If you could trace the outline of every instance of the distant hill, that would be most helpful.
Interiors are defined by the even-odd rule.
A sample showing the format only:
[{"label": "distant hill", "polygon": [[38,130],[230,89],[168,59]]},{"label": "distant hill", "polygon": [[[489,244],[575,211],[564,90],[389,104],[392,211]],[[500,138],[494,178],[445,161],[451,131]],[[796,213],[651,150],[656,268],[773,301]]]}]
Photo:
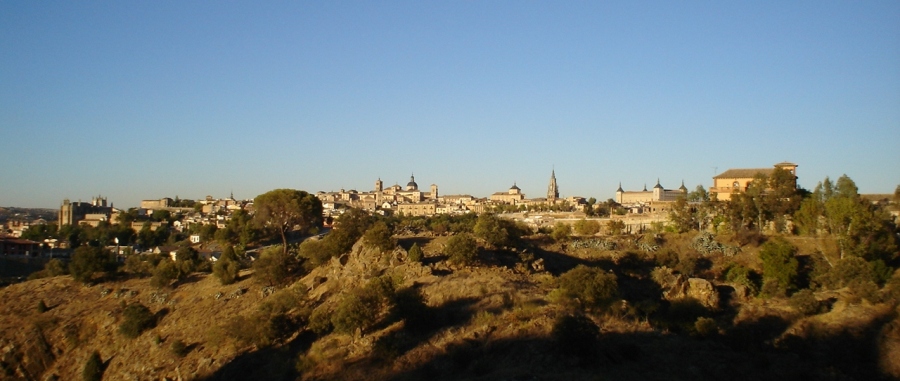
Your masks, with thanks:
[{"label": "distant hill", "polygon": [[38,208],[3,207],[0,207],[0,222],[5,222],[9,220],[16,219],[30,221],[36,220],[41,218],[49,222],[56,221],[58,218],[58,209]]}]

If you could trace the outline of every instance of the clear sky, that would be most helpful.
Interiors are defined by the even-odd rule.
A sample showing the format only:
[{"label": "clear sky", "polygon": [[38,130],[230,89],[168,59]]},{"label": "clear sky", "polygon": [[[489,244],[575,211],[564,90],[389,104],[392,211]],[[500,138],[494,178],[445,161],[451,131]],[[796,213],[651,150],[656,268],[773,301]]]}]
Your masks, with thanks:
[{"label": "clear sky", "polygon": [[485,196],[517,184],[529,198],[545,196],[551,171],[555,170],[562,196],[611,198],[620,181],[627,191],[654,186],[658,177],[665,188],[711,186],[713,175],[729,168],[768,167],[783,160],[797,163],[801,186],[810,189],[827,176],[849,175],[864,193],[892,193],[900,179],[900,1],[451,1],[318,1],[314,2],[154,1],[0,1],[0,206],[57,207],[63,198],[86,201],[100,193],[120,208],[138,206],[140,199],[223,197],[249,198],[278,187],[311,191],[372,190],[376,179],[404,185],[412,172],[421,188],[437,183],[441,193]]}]

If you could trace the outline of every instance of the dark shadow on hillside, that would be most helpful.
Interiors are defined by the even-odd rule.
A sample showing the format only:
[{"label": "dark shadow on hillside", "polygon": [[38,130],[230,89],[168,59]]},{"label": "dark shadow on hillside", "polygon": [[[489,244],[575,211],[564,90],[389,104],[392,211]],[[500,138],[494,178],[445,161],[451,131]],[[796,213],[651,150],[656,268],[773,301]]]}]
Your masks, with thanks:
[{"label": "dark shadow on hillside", "polygon": [[535,258],[540,258],[544,260],[544,268],[553,275],[557,276],[570,270],[579,265],[583,265],[593,267],[600,267],[606,269],[612,268],[612,262],[608,261],[590,261],[578,258],[562,253],[539,249],[535,249],[534,254]]},{"label": "dark shadow on hillside", "polygon": [[402,238],[398,239],[398,245],[402,247],[403,249],[408,251],[413,245],[413,244],[417,244],[420,248],[423,248],[435,238],[429,237],[408,237],[406,238]]},{"label": "dark shadow on hillside", "polygon": [[299,375],[295,365],[300,354],[306,351],[317,338],[315,334],[309,331],[303,331],[291,342],[275,347],[267,347],[240,355],[220,368],[213,374],[199,380],[207,381],[254,380],[273,380],[286,381],[298,379]]}]

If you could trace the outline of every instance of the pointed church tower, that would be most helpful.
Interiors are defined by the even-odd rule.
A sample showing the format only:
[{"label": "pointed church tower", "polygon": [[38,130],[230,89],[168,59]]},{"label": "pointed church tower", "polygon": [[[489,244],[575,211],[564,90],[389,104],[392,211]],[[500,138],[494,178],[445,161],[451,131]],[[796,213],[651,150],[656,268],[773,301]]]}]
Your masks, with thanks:
[{"label": "pointed church tower", "polygon": [[547,194],[547,200],[549,204],[555,204],[559,196],[559,191],[555,174],[555,168],[552,172]]}]

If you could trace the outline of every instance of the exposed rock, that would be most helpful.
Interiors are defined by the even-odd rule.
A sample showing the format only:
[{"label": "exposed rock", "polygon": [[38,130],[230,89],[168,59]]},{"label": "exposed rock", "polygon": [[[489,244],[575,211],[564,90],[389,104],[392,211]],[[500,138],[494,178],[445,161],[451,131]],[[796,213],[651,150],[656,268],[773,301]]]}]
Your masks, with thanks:
[{"label": "exposed rock", "polygon": [[663,297],[668,300],[674,300],[684,298],[692,298],[696,299],[705,306],[712,308],[718,308],[719,304],[719,294],[710,282],[701,278],[689,278],[682,274],[673,274],[670,269],[665,269],[669,271],[664,275],[660,275],[657,281],[661,281],[661,285],[663,289]]}]

